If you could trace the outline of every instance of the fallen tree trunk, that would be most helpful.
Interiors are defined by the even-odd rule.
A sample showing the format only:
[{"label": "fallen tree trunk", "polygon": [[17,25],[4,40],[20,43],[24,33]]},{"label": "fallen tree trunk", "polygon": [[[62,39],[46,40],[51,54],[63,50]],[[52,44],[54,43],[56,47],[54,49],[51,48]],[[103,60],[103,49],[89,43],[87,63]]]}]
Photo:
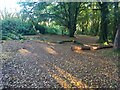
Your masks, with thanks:
[{"label": "fallen tree trunk", "polygon": [[77,51],[86,50],[90,50],[90,47],[88,46],[72,46],[71,49],[73,51]]},{"label": "fallen tree trunk", "polygon": [[54,43],[62,44],[66,42],[73,42],[73,40],[64,40],[62,41],[57,41]]},{"label": "fallen tree trunk", "polygon": [[84,44],[78,41],[73,41],[73,43],[78,44],[83,46]]},{"label": "fallen tree trunk", "polygon": [[96,50],[101,49],[110,48],[114,47],[111,45],[102,45],[98,46],[90,46],[92,50]]},{"label": "fallen tree trunk", "polygon": [[82,50],[96,50],[108,48],[112,48],[114,46],[112,45],[99,45],[91,46],[93,45],[89,45],[87,46],[72,46],[71,49],[73,51],[78,51],[78,52]]}]

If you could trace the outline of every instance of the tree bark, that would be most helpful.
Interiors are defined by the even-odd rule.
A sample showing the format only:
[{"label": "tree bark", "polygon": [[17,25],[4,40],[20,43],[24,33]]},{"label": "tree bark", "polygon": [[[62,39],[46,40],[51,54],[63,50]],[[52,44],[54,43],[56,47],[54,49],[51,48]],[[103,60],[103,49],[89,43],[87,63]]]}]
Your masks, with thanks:
[{"label": "tree bark", "polygon": [[90,47],[88,46],[72,46],[71,49],[73,51],[77,51],[78,52],[82,50],[90,50]]},{"label": "tree bark", "polygon": [[114,46],[112,45],[102,45],[98,46],[91,46],[91,50],[96,50],[108,48],[112,48]]},{"label": "tree bark", "polygon": [[114,10],[114,26],[113,30],[114,28],[113,33],[113,38],[112,38],[114,42],[116,34],[119,22],[119,6],[118,8],[119,2],[114,2],[114,7],[115,5]]},{"label": "tree bark", "polygon": [[120,24],[119,27],[117,31],[116,36],[114,42],[114,49],[119,50],[120,50]]},{"label": "tree bark", "polygon": [[73,3],[69,2],[68,5],[69,18],[68,21],[69,19],[68,24],[69,36],[72,37],[74,37],[74,34],[76,30],[76,26],[78,13],[79,11],[80,3],[72,2]]},{"label": "tree bark", "polygon": [[100,31],[99,42],[107,42],[108,41],[107,36],[108,30],[107,32],[108,26],[108,16],[107,18],[108,14],[108,3],[106,2],[102,2],[104,3],[100,4],[101,8],[101,22]]}]

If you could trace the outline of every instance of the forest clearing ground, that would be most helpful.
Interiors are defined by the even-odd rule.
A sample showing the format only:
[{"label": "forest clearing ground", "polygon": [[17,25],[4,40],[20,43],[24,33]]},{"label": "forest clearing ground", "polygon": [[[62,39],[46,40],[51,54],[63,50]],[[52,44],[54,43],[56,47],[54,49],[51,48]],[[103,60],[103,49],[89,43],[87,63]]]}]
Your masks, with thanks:
[{"label": "forest clearing ground", "polygon": [[0,57],[3,62],[3,67],[2,71],[3,75],[3,79],[2,77],[4,87],[10,87],[14,88],[17,87],[17,88],[21,87],[28,88],[28,87],[33,88],[61,88],[59,87],[68,88],[74,87],[81,88],[90,88],[88,87],[95,88],[115,88],[119,87],[118,81],[119,83],[118,69],[117,64],[118,62],[116,54],[112,55],[108,55],[112,53],[112,49],[108,49],[93,51],[81,51],[80,53],[76,53],[72,51],[71,50],[71,45],[74,43],[68,43],[60,44],[54,43],[42,42],[36,39],[34,41],[33,38],[34,37],[40,38],[38,37],[44,38],[44,40],[52,41],[53,42],[59,40],[65,40],[74,39],[83,43],[87,44],[96,43],[97,39],[92,37],[86,36],[77,36],[77,38],[70,38],[66,36],[48,35],[42,35],[40,36],[30,36],[29,38],[33,37],[32,38],[32,40],[26,40],[22,42],[20,41],[5,41],[3,44],[2,42],[3,48],[2,56]]}]

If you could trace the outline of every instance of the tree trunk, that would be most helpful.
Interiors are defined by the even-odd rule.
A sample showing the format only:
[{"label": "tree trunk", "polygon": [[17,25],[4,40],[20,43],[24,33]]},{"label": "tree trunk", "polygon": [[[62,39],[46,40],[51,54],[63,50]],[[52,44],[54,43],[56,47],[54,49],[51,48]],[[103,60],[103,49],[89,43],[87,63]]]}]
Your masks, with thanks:
[{"label": "tree trunk", "polygon": [[120,24],[119,27],[117,31],[116,36],[114,42],[114,47],[116,50],[120,50]]},{"label": "tree trunk", "polygon": [[107,29],[108,25],[108,16],[107,18],[108,14],[108,9],[107,2],[102,2],[104,3],[100,5],[101,7],[101,24],[100,31],[99,42],[107,42],[108,41],[107,36],[108,30],[107,32],[108,27]]},{"label": "tree trunk", "polygon": [[70,25],[68,29],[69,29],[69,35],[70,37],[74,37],[74,34],[76,30],[76,25]]},{"label": "tree trunk", "polygon": [[112,38],[114,42],[116,34],[119,22],[119,9],[118,5],[119,3],[118,2],[114,2],[115,7],[114,8],[114,26],[113,30],[114,28],[113,33],[113,38]]},{"label": "tree trunk", "polygon": [[98,19],[97,25],[95,31],[94,36],[97,36],[99,32],[99,21]]},{"label": "tree trunk", "polygon": [[84,23],[82,21],[81,29],[82,27],[82,32],[80,33],[84,35],[85,34]]},{"label": "tree trunk", "polygon": [[73,3],[69,2],[68,7],[69,5],[68,9],[69,8],[68,10],[69,14],[69,18],[68,25],[69,35],[70,37],[74,37],[74,34],[76,30],[77,17],[78,15],[80,3],[72,2]]}]

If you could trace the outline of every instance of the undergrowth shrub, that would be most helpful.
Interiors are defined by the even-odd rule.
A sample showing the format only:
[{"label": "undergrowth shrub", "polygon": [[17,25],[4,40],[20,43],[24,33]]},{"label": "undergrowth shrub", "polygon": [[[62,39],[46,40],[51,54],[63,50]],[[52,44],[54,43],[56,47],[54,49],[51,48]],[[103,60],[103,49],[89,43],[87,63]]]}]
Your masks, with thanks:
[{"label": "undergrowth shrub", "polygon": [[38,33],[33,29],[31,24],[27,22],[23,22],[21,19],[17,18],[8,18],[3,20],[2,21],[1,19],[0,24],[2,28],[2,40],[11,40],[9,39],[13,40],[17,40],[22,39],[22,35],[33,35]]},{"label": "undergrowth shrub", "polygon": [[54,35],[58,35],[62,34],[60,29],[59,29],[52,27],[45,27],[45,33],[48,34]]}]

